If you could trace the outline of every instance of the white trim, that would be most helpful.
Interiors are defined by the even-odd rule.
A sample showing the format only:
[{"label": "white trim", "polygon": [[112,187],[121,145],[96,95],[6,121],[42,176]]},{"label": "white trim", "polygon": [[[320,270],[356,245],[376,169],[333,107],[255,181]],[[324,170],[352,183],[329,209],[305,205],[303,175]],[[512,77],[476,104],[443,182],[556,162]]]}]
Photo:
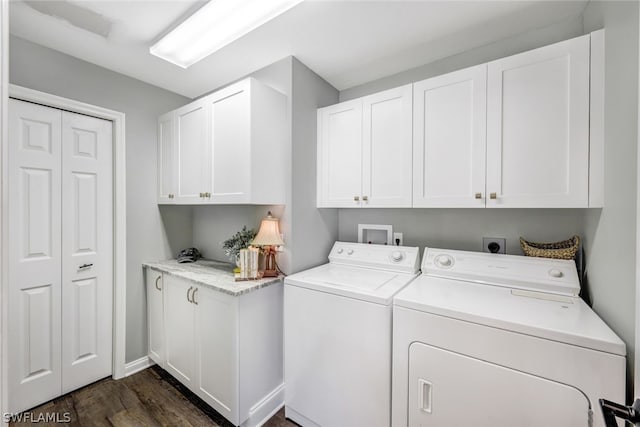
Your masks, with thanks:
[{"label": "white trim", "polygon": [[[636,181],[637,185],[636,206],[636,259],[635,268],[636,272],[635,297],[635,341],[634,370],[634,398],[640,397],[640,334],[640,330],[639,326],[640,322],[640,171],[637,170],[640,163],[640,150],[638,150],[636,162]],[[640,108],[638,110],[638,148],[640,148]],[[638,94],[638,106],[640,107],[640,56],[639,58],[639,74],[638,79],[639,83]],[[640,19],[640,10],[639,15],[638,19]]]},{"label": "white trim", "polygon": [[[11,84],[8,89],[10,97],[108,120],[113,122],[114,162],[114,249],[113,340],[113,356],[112,375],[114,379],[125,377],[126,318],[126,207],[125,114],[120,112],[107,109]],[[4,275],[7,269],[3,267],[2,291],[6,292],[7,285]],[[2,335],[3,354],[7,347],[6,334]],[[3,170],[3,180],[6,184],[6,166]],[[7,206],[8,201],[3,198],[1,206]],[[5,143],[2,150],[7,149]],[[3,246],[8,244],[3,240]]]},{"label": "white trim", "polygon": [[129,376],[141,371],[155,364],[148,356],[145,356],[133,361],[126,364],[124,369],[125,375],[123,376]]},{"label": "white trim", "polygon": [[282,383],[268,394],[259,402],[249,409],[249,417],[242,423],[241,427],[260,427],[270,419],[284,406],[285,390],[285,385]]},{"label": "white trim", "polygon": [[[7,260],[4,254],[4,247],[8,246],[7,220],[3,207],[8,205],[6,199],[8,192],[6,175],[8,171],[7,155],[8,147],[7,131],[8,81],[8,39],[9,35],[8,24],[9,0],[1,0],[0,7],[0,339],[0,413],[6,413],[8,393],[7,376],[8,369],[6,362],[6,348],[8,305],[8,286],[3,285],[8,282]],[[6,425],[3,418],[0,423]]]}]

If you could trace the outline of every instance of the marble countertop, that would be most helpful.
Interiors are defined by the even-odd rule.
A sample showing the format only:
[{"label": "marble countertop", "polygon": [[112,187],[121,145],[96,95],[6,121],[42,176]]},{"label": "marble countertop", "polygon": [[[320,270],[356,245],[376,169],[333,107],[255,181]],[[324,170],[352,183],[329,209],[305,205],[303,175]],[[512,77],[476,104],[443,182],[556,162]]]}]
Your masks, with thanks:
[{"label": "marble countertop", "polygon": [[144,262],[142,267],[150,268],[193,282],[199,285],[204,285],[224,293],[237,296],[274,284],[282,283],[282,276],[265,278],[258,280],[235,282],[233,272],[234,265],[227,263],[218,261],[201,259],[193,263],[178,263],[176,259],[151,262]]}]

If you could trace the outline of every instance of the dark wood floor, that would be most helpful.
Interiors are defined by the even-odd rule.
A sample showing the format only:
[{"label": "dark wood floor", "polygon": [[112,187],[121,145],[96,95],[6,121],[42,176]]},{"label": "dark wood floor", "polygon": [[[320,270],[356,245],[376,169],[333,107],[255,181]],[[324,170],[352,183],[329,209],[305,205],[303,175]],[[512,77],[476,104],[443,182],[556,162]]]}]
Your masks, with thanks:
[{"label": "dark wood floor", "polygon": [[[197,427],[211,426],[228,427],[230,423],[187,389],[161,369],[155,366],[120,380],[105,379],[68,394],[29,411],[34,420],[40,415],[59,413],[58,420],[65,420],[65,414],[70,414],[70,426],[112,426],[116,427],[145,426],[190,426]],[[265,427],[291,427],[297,425],[285,419],[284,410],[280,411],[266,423]],[[57,426],[61,424],[39,422],[32,424],[39,426]],[[11,426],[33,425],[30,423],[10,423]]]}]

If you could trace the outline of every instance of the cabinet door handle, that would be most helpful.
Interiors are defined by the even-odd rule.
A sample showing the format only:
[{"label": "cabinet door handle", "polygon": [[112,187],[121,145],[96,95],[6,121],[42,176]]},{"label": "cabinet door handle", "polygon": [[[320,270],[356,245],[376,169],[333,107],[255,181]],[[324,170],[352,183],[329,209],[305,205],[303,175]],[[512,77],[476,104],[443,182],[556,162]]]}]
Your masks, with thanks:
[{"label": "cabinet door handle", "polygon": [[158,276],[155,281],[155,286],[157,290],[161,291],[161,289],[158,285],[158,283],[162,276]]},{"label": "cabinet door handle", "polygon": [[363,196],[362,199],[363,201],[367,202],[368,200],[368,196]]},{"label": "cabinet door handle", "polygon": [[204,197],[204,193],[200,192],[202,193],[199,193],[199,197],[202,198]]},{"label": "cabinet door handle", "polygon": [[78,269],[79,270],[83,270],[89,268],[93,266],[93,263],[86,263],[84,264],[79,266]]},{"label": "cabinet door handle", "polygon": [[497,199],[497,193],[493,192],[491,193],[490,194],[490,199]]},{"label": "cabinet door handle", "polygon": [[482,197],[482,193],[478,192],[479,193],[475,193],[475,199],[481,199]]},{"label": "cabinet door handle", "polygon": [[198,305],[198,303],[195,298],[196,294],[196,292],[197,292],[199,288],[195,287],[197,288],[194,288],[194,290],[192,294],[192,303],[195,303],[193,304]]},{"label": "cabinet door handle", "polygon": [[206,191],[205,196],[206,198],[210,198],[211,197],[211,193],[207,192]]},{"label": "cabinet door handle", "polygon": [[360,198],[359,196],[354,196],[354,201],[359,202]]},{"label": "cabinet door handle", "polygon": [[187,292],[187,298],[188,302],[192,303],[193,302],[190,297],[190,293],[193,289],[193,287],[190,287]]}]

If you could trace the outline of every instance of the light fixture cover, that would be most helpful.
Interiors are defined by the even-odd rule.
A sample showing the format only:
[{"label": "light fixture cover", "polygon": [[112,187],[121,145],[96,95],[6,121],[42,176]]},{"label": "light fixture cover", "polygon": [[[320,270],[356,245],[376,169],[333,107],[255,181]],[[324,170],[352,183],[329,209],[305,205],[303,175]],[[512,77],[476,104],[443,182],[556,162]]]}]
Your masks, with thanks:
[{"label": "light fixture cover", "polygon": [[279,225],[279,221],[269,213],[267,217],[262,220],[258,233],[251,244],[257,246],[282,246],[284,243],[280,236]]},{"label": "light fixture cover", "polygon": [[183,68],[187,68],[197,62],[288,10],[304,0],[212,0],[167,34],[150,48],[150,53]]}]

